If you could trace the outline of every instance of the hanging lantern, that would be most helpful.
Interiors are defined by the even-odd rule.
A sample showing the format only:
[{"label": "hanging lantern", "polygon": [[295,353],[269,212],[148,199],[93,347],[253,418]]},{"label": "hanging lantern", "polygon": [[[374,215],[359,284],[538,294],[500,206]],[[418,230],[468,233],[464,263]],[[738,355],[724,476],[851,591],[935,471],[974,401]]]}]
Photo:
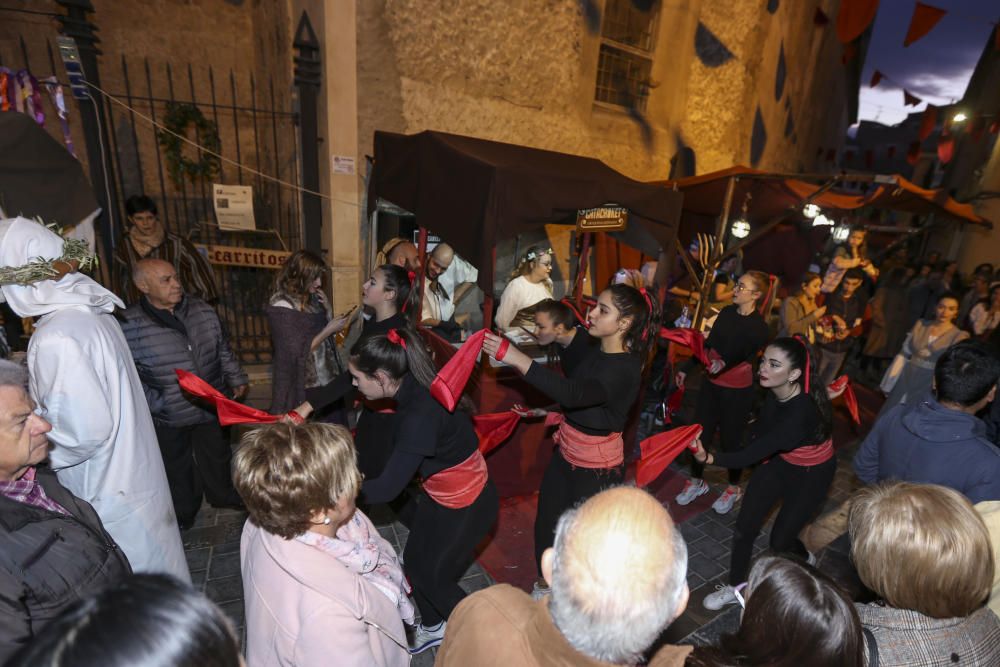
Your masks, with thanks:
[{"label": "hanging lantern", "polygon": [[815,204],[810,203],[803,206],[803,216],[808,219],[814,219],[821,214],[821,210],[819,206]]},{"label": "hanging lantern", "polygon": [[732,222],[731,233],[734,238],[742,239],[749,236],[751,229],[750,222],[742,218]]}]

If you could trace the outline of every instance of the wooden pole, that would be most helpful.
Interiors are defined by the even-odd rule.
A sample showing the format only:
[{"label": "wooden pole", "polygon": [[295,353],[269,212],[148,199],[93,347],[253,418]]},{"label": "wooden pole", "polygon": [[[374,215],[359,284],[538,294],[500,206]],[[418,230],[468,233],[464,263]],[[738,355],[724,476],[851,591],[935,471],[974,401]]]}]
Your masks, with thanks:
[{"label": "wooden pole", "polygon": [[722,257],[722,242],[728,223],[735,191],[735,186],[738,179],[736,176],[731,176],[728,182],[721,214],[716,223],[715,240],[715,245],[709,256],[709,262],[704,268],[699,291],[700,297],[695,307],[695,314],[692,327],[699,330],[704,314],[708,292],[714,272]]},{"label": "wooden pole", "polygon": [[591,233],[585,232],[583,235],[581,251],[578,262],[577,274],[574,287],[574,301],[578,311],[582,310],[582,299],[583,283],[587,272],[591,243]]}]

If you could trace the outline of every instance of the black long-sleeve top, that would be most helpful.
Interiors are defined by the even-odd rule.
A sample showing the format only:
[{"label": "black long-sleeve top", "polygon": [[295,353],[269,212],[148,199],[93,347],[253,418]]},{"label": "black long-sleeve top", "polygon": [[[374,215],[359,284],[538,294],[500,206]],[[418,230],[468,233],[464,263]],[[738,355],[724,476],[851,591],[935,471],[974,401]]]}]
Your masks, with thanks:
[{"label": "black long-sleeve top", "polygon": [[600,436],[623,431],[631,408],[638,395],[642,366],[640,357],[629,353],[606,353],[598,349],[592,349],[573,369],[566,378],[537,363],[531,364],[525,377],[527,381],[554,400],[562,407],[566,420],[574,427],[586,434]]},{"label": "black long-sleeve top", "polygon": [[730,369],[743,362],[752,362],[769,339],[769,332],[766,322],[756,310],[748,315],[740,315],[737,305],[730,305],[721,310],[706,341],[705,347],[716,351],[725,363],[725,369]]},{"label": "black long-sleeve top", "polygon": [[713,464],[732,469],[746,467],[778,453],[791,451],[800,447],[820,444],[816,439],[822,417],[812,397],[804,393],[800,393],[785,402],[781,402],[769,391],[757,419],[748,427],[748,444],[741,451],[714,454]]},{"label": "black long-sleeve top", "polygon": [[[325,385],[306,389],[305,393],[306,399],[313,407],[314,411],[321,410],[353,392],[353,377],[349,372],[344,372]],[[397,313],[380,322],[372,318],[363,322],[357,345],[369,338],[377,335],[386,334],[392,329],[401,329],[409,326],[408,320],[401,313]]]},{"label": "black long-sleeve top", "polygon": [[564,375],[571,376],[573,372],[592,350],[596,349],[597,339],[589,335],[587,329],[580,325],[575,327],[575,334],[569,345],[561,349],[559,353],[560,364],[562,368]]},{"label": "black long-sleeve top", "polygon": [[362,500],[369,504],[388,502],[397,497],[417,472],[425,479],[436,473],[461,463],[470,457],[479,444],[470,416],[460,410],[450,414],[412,375],[406,374],[396,395],[397,409],[394,416],[393,451],[381,474],[377,477],[363,482],[361,492]]}]

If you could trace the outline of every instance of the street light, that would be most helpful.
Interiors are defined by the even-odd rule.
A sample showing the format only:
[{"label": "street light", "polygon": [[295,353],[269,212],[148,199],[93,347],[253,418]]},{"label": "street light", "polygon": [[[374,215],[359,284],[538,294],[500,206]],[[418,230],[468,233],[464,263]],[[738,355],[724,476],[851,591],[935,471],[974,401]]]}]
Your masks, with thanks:
[{"label": "street light", "polygon": [[821,214],[816,217],[813,220],[812,226],[816,227],[825,226],[832,226],[836,223],[832,219],[822,214]]},{"label": "street light", "polygon": [[811,203],[807,204],[803,207],[803,216],[808,219],[813,219],[821,214],[821,210],[819,206]]},{"label": "street light", "polygon": [[962,112],[959,112],[955,114],[953,118],[953,122],[962,122],[968,119],[966,114]]},{"label": "street light", "polygon": [[838,242],[842,242],[846,241],[850,234],[850,227],[845,224],[842,224],[835,226],[832,232],[832,236],[834,240]]},{"label": "street light", "polygon": [[732,236],[739,239],[745,238],[750,235],[751,227],[749,222],[745,219],[738,219],[732,223],[731,232]]}]

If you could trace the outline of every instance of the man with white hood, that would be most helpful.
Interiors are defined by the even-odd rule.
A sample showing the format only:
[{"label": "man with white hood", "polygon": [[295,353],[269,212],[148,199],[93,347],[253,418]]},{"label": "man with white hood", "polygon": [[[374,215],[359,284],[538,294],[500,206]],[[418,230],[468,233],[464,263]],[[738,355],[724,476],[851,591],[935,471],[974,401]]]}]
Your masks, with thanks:
[{"label": "man with white hood", "polygon": [[[150,413],[126,340],[112,311],[123,305],[118,297],[83,274],[74,272],[25,285],[3,284],[0,290],[14,312],[21,317],[39,317],[29,343],[27,356],[31,395],[53,428],[48,437],[53,444],[49,460],[60,482],[79,497],[90,503],[137,572],[164,572],[191,581]],[[56,260],[63,256],[63,239],[40,223],[20,217],[0,221],[0,267],[17,267],[39,260]]]}]

